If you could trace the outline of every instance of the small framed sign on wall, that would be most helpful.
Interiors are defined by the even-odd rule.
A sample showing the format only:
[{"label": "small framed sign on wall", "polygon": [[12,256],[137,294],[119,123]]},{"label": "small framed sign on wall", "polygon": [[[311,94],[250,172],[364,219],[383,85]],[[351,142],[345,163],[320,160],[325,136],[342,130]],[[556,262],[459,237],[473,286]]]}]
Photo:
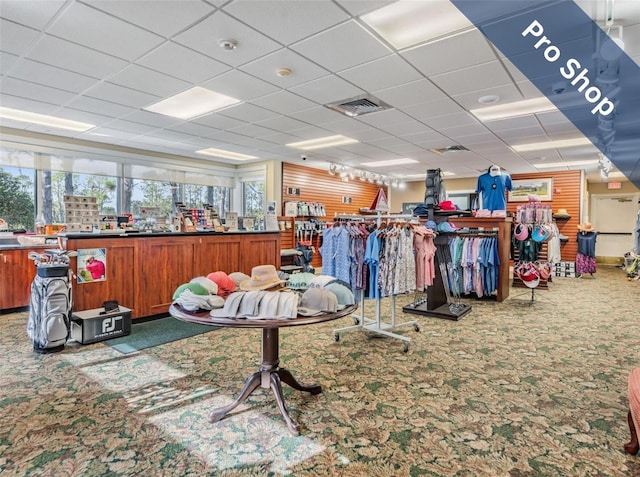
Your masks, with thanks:
[{"label": "small framed sign on wall", "polygon": [[551,201],[553,198],[553,178],[541,178],[537,179],[512,179],[512,190],[508,192],[508,202],[525,202],[529,201],[529,196],[537,196],[542,201]]}]

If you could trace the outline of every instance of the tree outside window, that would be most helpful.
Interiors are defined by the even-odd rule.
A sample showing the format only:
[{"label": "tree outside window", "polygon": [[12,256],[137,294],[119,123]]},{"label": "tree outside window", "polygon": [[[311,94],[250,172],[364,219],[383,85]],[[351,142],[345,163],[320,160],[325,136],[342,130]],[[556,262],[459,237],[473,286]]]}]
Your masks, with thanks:
[{"label": "tree outside window", "polygon": [[251,181],[243,182],[243,216],[248,217],[255,217],[258,224],[264,220],[265,198],[265,183],[262,179],[258,181]]}]

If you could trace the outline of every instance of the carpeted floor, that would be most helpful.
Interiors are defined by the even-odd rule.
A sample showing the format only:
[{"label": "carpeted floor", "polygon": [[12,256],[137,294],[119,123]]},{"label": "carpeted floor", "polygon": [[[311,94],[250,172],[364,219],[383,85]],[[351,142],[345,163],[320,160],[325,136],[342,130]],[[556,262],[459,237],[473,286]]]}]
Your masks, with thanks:
[{"label": "carpeted floor", "polygon": [[[357,330],[341,334],[339,343],[334,341],[333,329],[353,324],[349,316],[327,324],[281,329],[281,361],[300,381],[323,384],[323,394],[312,396],[284,386],[287,406],[301,426],[301,436],[291,437],[270,392],[260,389],[226,419],[212,425],[207,419],[210,408],[229,403],[239,392],[247,376],[258,369],[261,331],[249,329],[223,329],[125,355],[99,343],[85,346],[69,344],[63,352],[52,355],[35,355],[25,334],[25,312],[0,316],[0,419],[0,474],[4,476],[275,476],[280,475],[303,476],[617,476],[640,475],[640,458],[625,455],[621,447],[628,439],[626,382],[629,370],[640,365],[640,281],[627,281],[621,269],[599,267],[596,279],[556,279],[549,291],[539,291],[530,307],[526,290],[514,289],[506,302],[470,301],[474,310],[459,322],[399,313],[410,296],[396,299],[397,321],[419,320],[420,333],[409,327],[397,331],[412,338],[409,353],[403,353],[400,341]],[[389,299],[382,304],[383,316],[389,316]],[[366,316],[373,314],[374,303],[366,303]]]}]

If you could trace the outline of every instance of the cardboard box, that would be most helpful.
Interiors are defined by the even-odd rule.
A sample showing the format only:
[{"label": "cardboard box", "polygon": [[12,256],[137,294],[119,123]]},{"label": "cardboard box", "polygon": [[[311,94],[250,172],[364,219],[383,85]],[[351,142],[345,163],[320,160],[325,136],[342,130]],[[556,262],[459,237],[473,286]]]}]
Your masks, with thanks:
[{"label": "cardboard box", "polygon": [[71,332],[71,338],[76,341],[82,344],[88,344],[123,336],[130,334],[131,328],[131,310],[120,305],[118,310],[105,314],[99,314],[105,310],[100,308],[76,312],[72,313]]}]

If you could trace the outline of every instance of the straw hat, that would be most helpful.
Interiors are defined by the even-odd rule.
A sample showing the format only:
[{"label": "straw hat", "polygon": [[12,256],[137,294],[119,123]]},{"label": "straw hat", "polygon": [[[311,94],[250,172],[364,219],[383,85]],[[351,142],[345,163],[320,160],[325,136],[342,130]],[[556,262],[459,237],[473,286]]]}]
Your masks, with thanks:
[{"label": "straw hat", "polygon": [[241,289],[246,291],[257,290],[265,290],[279,286],[286,282],[286,280],[281,280],[274,265],[261,265],[252,268],[250,279],[241,282],[240,287]]},{"label": "straw hat", "polygon": [[568,209],[560,208],[554,215],[555,218],[570,218],[570,216],[567,210]]},{"label": "straw hat", "polygon": [[583,224],[579,224],[578,226],[578,230],[582,232],[590,232],[595,231],[595,229],[592,224],[588,222],[584,222]]}]

